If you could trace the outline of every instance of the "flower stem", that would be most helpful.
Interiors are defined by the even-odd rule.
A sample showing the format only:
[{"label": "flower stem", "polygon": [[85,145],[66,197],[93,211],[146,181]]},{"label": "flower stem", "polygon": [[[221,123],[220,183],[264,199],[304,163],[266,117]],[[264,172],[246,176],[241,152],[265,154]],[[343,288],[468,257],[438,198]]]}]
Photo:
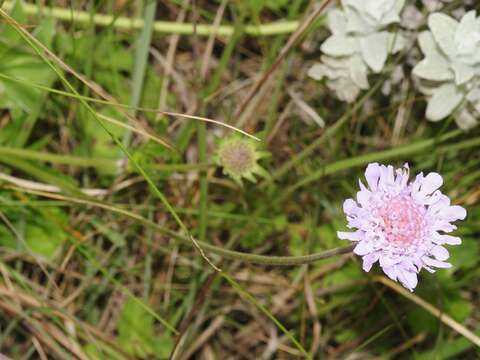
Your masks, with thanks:
[{"label": "flower stem", "polygon": [[[23,10],[26,14],[38,16],[49,15],[59,20],[65,21],[84,26],[90,24],[91,20],[97,26],[111,26],[118,30],[139,30],[143,28],[145,24],[143,19],[139,18],[117,17],[110,14],[94,14],[92,20],[90,13],[69,8],[53,7],[44,7],[31,4],[23,4]],[[212,25],[204,24],[182,23],[163,21],[156,21],[152,24],[154,33],[162,33],[188,35],[208,36],[213,33],[219,36],[232,36],[234,32],[234,27],[229,25],[221,25],[217,27]],[[248,35],[262,37],[290,33],[295,31],[298,26],[298,21],[281,21],[259,25],[246,25],[244,31]],[[14,5],[14,1],[5,1],[2,7],[5,10],[11,10]]]},{"label": "flower stem", "polygon": [[[253,254],[230,250],[204,242],[196,240],[198,244],[205,252],[215,254],[227,259],[237,260],[245,262],[275,266],[288,266],[308,264],[321,260],[340,255],[350,253],[354,246],[352,245],[330,249],[325,251],[303,256],[273,256]],[[40,196],[58,200],[93,206],[120,214],[135,220],[142,224],[151,228],[180,242],[191,246],[192,242],[189,237],[168,229],[136,213],[108,204],[93,199],[81,198],[54,193],[50,193],[46,192],[15,187],[16,190],[33,194]]]}]

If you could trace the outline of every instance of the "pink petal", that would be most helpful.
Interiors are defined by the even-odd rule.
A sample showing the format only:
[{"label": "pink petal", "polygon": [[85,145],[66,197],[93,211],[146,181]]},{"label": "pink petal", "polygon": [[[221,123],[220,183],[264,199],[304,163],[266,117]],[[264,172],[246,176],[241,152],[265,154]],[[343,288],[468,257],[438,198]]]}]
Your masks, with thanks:
[{"label": "pink petal", "polygon": [[356,247],[354,248],[353,252],[358,255],[362,256],[370,253],[373,251],[373,247],[370,242],[366,241],[360,241]]},{"label": "pink petal", "polygon": [[436,230],[437,231],[441,231],[447,233],[451,232],[457,229],[457,227],[444,220],[438,220],[432,225],[432,229]]},{"label": "pink petal", "polygon": [[443,179],[438,173],[432,172],[427,175],[423,180],[421,187],[421,192],[426,195],[430,195],[431,194],[440,187],[443,183]]},{"label": "pink petal", "polygon": [[451,206],[446,209],[442,215],[444,215],[448,221],[464,220],[466,217],[466,211],[463,207],[456,205],[455,206]]},{"label": "pink petal", "polygon": [[396,172],[396,176],[395,183],[399,188],[403,188],[406,187],[408,180],[409,176],[408,172],[402,171],[401,169],[397,169]]},{"label": "pink petal", "polygon": [[388,189],[389,186],[394,185],[395,181],[394,174],[394,170],[393,166],[389,165],[390,166],[382,166],[381,169],[381,174],[379,183],[379,187],[380,187],[385,190]]},{"label": "pink petal", "polygon": [[363,190],[358,192],[357,193],[357,200],[360,205],[365,208],[368,205],[371,194],[371,192],[367,190]]},{"label": "pink petal", "polygon": [[391,267],[385,268],[382,267],[383,272],[391,279],[395,281],[397,281],[398,276],[398,272],[396,268],[395,267]]},{"label": "pink petal", "polygon": [[380,262],[380,266],[383,268],[389,268],[399,263],[399,260],[391,257],[386,254],[382,254],[382,255],[379,260]]},{"label": "pink petal", "polygon": [[413,289],[417,286],[418,282],[417,274],[416,273],[403,270],[399,270],[398,273],[398,280],[408,289],[413,292]]},{"label": "pink petal", "polygon": [[378,163],[372,163],[367,166],[367,168],[365,172],[365,177],[369,186],[371,190],[376,191],[378,187],[378,183],[380,178],[381,171],[380,166]]},{"label": "pink petal", "polygon": [[437,260],[444,261],[448,259],[449,258],[449,254],[447,250],[444,247],[440,246],[434,246],[430,251],[430,252]]},{"label": "pink petal", "polygon": [[356,202],[352,199],[346,199],[344,202],[343,207],[344,213],[351,216],[354,215],[356,215],[359,209],[359,208]]},{"label": "pink petal", "polygon": [[422,259],[426,265],[433,267],[442,268],[450,268],[452,265],[449,263],[448,263],[430,258],[425,256]]},{"label": "pink petal", "polygon": [[344,232],[338,231],[337,234],[338,237],[343,240],[359,241],[363,239],[364,239],[364,234],[362,231],[350,232]]},{"label": "pink petal", "polygon": [[460,237],[453,236],[449,235],[441,234],[436,233],[431,240],[435,243],[441,245],[445,244],[452,245],[458,245],[462,242]]},{"label": "pink petal", "polygon": [[363,257],[363,269],[365,272],[369,272],[373,265],[379,258],[379,254],[377,253],[372,253],[364,256]]}]

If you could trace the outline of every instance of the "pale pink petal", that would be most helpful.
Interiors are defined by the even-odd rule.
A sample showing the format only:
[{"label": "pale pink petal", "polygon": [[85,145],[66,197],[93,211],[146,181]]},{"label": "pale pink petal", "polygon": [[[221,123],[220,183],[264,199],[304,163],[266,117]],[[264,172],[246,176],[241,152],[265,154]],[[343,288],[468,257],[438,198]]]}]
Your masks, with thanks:
[{"label": "pale pink petal", "polygon": [[424,258],[423,256],[423,260],[425,264],[432,267],[443,268],[450,268],[452,264],[441,261],[430,258],[425,256]]},{"label": "pale pink petal", "polygon": [[354,249],[353,252],[358,255],[362,256],[367,254],[373,251],[373,247],[371,243],[367,241],[360,241]]},{"label": "pale pink petal", "polygon": [[398,276],[398,272],[395,267],[389,267],[387,268],[382,268],[383,272],[391,279],[395,281],[397,281]]},{"label": "pale pink petal", "polygon": [[443,261],[447,260],[449,257],[449,253],[444,247],[440,246],[434,246],[430,251],[433,256],[438,260]]},{"label": "pale pink petal", "polygon": [[364,234],[362,231],[350,232],[342,232],[338,231],[337,234],[338,237],[343,240],[359,241],[363,239],[364,238]]},{"label": "pale pink petal", "polygon": [[354,215],[358,212],[359,208],[356,202],[352,199],[348,199],[346,200],[345,200],[343,205],[343,209],[345,213],[346,214],[352,216],[350,215]]},{"label": "pale pink petal", "polygon": [[456,205],[452,206],[450,206],[442,212],[442,215],[449,221],[464,220],[466,217],[466,211],[463,207]]},{"label": "pale pink petal", "polygon": [[378,187],[378,183],[380,178],[381,170],[380,172],[380,167],[378,163],[372,163],[367,166],[365,173],[365,177],[369,186],[372,191],[376,191]]},{"label": "pale pink petal", "polygon": [[458,245],[462,242],[460,237],[453,236],[444,234],[440,235],[442,234],[434,233],[436,234],[432,237],[432,241],[437,244],[441,245],[445,244],[452,245]]},{"label": "pale pink petal", "polygon": [[380,262],[380,266],[383,268],[389,268],[398,263],[400,260],[383,254],[380,258],[379,260]]},{"label": "pale pink petal", "polygon": [[441,186],[442,186],[443,182],[443,178],[437,173],[432,172],[427,175],[423,180],[423,182],[421,186],[421,192],[426,195],[430,195],[431,194]]},{"label": "pale pink petal", "polygon": [[395,182],[398,188],[405,188],[408,182],[409,174],[408,168],[408,164],[407,163],[404,165],[404,169],[397,169],[396,171],[396,175]]},{"label": "pale pink petal", "polygon": [[398,273],[398,279],[405,287],[411,291],[417,286],[418,282],[417,274],[416,273],[403,270],[399,270]]},{"label": "pale pink petal", "polygon": [[363,256],[363,269],[365,272],[369,272],[375,262],[378,261],[379,257],[379,253],[377,252],[369,254]]},{"label": "pale pink petal", "polygon": [[364,207],[367,205],[371,194],[370,191],[366,190],[361,191],[357,192],[357,202],[360,204]]}]

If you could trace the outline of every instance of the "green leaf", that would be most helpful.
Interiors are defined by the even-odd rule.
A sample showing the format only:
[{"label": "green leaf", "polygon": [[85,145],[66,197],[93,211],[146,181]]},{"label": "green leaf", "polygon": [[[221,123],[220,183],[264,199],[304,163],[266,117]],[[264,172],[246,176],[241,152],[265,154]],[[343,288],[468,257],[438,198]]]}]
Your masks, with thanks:
[{"label": "green leaf", "polygon": [[449,261],[453,264],[453,269],[467,269],[471,268],[476,267],[480,258],[480,247],[477,239],[471,238],[464,238],[461,245],[457,246],[453,246],[448,248],[451,256]]},{"label": "green leaf", "polygon": [[136,357],[152,359],[152,356],[159,359],[168,357],[173,347],[173,339],[167,334],[163,334],[157,337],[154,332],[154,318],[142,307],[132,298],[130,298],[124,305],[118,325],[119,339],[123,349]]}]

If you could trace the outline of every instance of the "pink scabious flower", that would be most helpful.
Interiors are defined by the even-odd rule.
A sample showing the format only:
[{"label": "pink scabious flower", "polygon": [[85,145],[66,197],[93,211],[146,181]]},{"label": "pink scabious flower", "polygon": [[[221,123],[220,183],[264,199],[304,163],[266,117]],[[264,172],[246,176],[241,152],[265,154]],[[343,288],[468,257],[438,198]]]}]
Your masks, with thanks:
[{"label": "pink scabious flower", "polygon": [[363,268],[367,273],[377,261],[385,274],[394,281],[398,281],[412,292],[418,282],[417,275],[423,267],[432,274],[435,268],[448,268],[452,265],[446,261],[450,255],[444,245],[457,245],[461,243],[461,238],[445,234],[457,229],[451,222],[466,218],[466,210],[460,206],[450,204],[450,199],[438,190],[443,183],[442,177],[437,173],[432,172],[425,176],[421,173],[417,175],[414,181],[409,182],[409,169],[407,163],[400,169],[373,163],[368,165],[365,174],[368,188],[359,180],[360,189],[355,200],[347,199],[344,203],[343,208],[348,220],[348,227],[357,230],[353,232],[338,232],[339,238],[357,242],[353,252],[363,258]]}]

